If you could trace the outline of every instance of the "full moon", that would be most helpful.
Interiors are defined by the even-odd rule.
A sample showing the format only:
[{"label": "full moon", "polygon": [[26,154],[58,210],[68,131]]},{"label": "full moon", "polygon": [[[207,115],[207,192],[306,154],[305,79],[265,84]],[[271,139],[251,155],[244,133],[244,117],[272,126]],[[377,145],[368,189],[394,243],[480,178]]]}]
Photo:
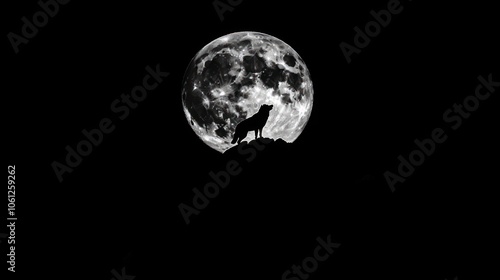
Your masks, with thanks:
[{"label": "full moon", "polygon": [[[301,57],[289,45],[277,38],[266,34],[255,32],[238,32],[223,36],[211,42],[204,47],[193,57],[184,74],[182,90],[182,100],[185,116],[196,135],[210,147],[222,153],[235,145],[231,141],[236,127],[239,123],[255,114],[263,104],[273,105],[266,124],[262,131],[262,136],[276,139],[281,138],[290,143],[295,141],[303,131],[311,114],[313,102],[313,87],[309,71]],[[256,135],[250,131],[244,141],[252,140]]]}]

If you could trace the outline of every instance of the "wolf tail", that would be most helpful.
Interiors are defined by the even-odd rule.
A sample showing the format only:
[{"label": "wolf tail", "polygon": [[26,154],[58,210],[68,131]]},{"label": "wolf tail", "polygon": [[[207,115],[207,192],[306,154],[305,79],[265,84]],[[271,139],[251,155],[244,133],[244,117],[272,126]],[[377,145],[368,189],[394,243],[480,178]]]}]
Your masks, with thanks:
[{"label": "wolf tail", "polygon": [[238,138],[236,132],[233,137],[233,139],[231,143],[234,144],[237,142]]}]

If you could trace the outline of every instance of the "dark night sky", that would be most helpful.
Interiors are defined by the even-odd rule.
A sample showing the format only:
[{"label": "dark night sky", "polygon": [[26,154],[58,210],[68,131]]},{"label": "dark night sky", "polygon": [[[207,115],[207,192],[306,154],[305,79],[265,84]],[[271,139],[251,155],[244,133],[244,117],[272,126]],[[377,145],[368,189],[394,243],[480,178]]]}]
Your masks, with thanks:
[{"label": "dark night sky", "polygon": [[[484,260],[482,248],[490,246],[496,164],[498,89],[454,131],[443,119],[443,113],[475,92],[479,75],[500,81],[496,13],[491,4],[456,3],[439,5],[430,1],[401,1],[402,11],[348,63],[338,45],[342,42],[353,44],[354,26],[362,28],[373,19],[369,11],[386,9],[388,1],[336,1],[328,4],[318,1],[244,1],[220,20],[210,1],[161,3],[157,1],[134,1],[109,4],[74,1],[60,7],[59,11],[16,55],[6,37],[4,108],[8,108],[5,130],[7,164],[16,164],[18,171],[18,276],[35,269],[58,280],[76,273],[88,279],[112,279],[111,270],[125,268],[139,280],[180,275],[183,280],[198,277],[233,279],[246,276],[274,279],[312,253],[318,236],[332,235],[332,239],[343,245],[311,275],[311,279],[423,279],[468,278],[479,279],[479,273],[487,275],[492,267]],[[182,111],[181,92],[183,73],[195,53],[215,38],[237,31],[258,31],[280,38],[298,52],[309,68],[315,91],[313,112],[305,131],[282,157],[266,154],[244,167],[244,171],[186,227],[177,207],[181,203],[190,203],[193,188],[201,188],[210,181],[209,172],[222,170],[228,159],[199,140],[189,126]],[[441,126],[449,138],[392,193],[383,176],[385,171],[397,172],[398,155],[406,156],[417,147],[412,141],[431,137],[431,132]],[[60,184],[50,164],[65,161],[65,146],[75,147],[84,137],[81,131],[97,128],[102,118],[109,118],[116,127]],[[110,109],[112,102],[142,82],[147,66],[157,66],[169,74],[123,121]],[[22,16],[30,17],[40,9],[36,1],[25,1],[6,9],[5,32],[21,33]]]}]

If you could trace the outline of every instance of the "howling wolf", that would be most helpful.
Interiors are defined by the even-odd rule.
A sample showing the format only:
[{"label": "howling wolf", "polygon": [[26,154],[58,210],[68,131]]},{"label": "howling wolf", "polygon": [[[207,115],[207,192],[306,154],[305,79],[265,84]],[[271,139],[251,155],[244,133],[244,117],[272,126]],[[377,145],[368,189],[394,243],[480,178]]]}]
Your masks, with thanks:
[{"label": "howling wolf", "polygon": [[255,131],[255,139],[257,139],[258,134],[260,131],[260,137],[262,137],[262,130],[265,125],[267,121],[269,116],[269,112],[273,107],[273,105],[267,105],[262,105],[257,113],[247,119],[244,120],[237,125],[232,142],[230,143],[234,144],[238,141],[238,145],[246,136],[249,131]]}]

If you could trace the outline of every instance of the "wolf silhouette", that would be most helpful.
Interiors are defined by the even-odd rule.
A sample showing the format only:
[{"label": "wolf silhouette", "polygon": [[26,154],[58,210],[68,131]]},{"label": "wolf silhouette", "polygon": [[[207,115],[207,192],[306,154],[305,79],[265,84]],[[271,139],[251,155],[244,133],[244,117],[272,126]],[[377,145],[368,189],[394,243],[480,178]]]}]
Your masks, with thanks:
[{"label": "wolf silhouette", "polygon": [[267,121],[269,116],[269,112],[273,107],[273,105],[262,104],[258,112],[252,116],[244,120],[237,125],[232,142],[230,143],[234,144],[238,141],[238,144],[246,137],[249,131],[255,131],[255,139],[257,139],[259,132],[262,138],[262,130],[265,125]]}]

